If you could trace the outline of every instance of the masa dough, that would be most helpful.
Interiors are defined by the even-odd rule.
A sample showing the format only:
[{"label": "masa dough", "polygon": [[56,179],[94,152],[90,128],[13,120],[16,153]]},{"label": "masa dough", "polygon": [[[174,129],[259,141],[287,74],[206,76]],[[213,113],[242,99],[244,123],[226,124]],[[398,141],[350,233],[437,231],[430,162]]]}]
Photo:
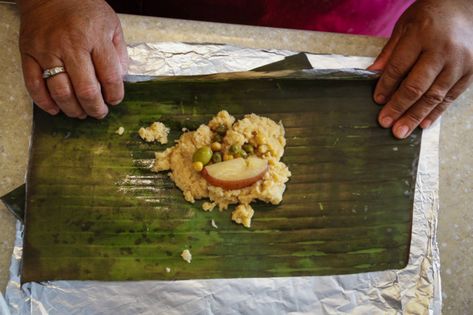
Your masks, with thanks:
[{"label": "masa dough", "polygon": [[[244,209],[248,215],[252,209],[249,204],[257,199],[272,204],[279,204],[282,200],[286,185],[291,173],[286,165],[280,160],[283,155],[286,143],[284,126],[268,118],[252,114],[245,115],[243,119],[237,120],[226,111],[221,111],[206,125],[201,125],[197,130],[183,133],[175,145],[162,152],[157,152],[153,171],[159,172],[164,171],[170,171],[170,177],[183,192],[184,198],[189,202],[193,203],[198,199],[209,198],[210,202],[204,203],[204,209],[209,212],[216,205],[221,210],[227,209],[230,204],[241,204],[244,208],[237,208],[236,212],[238,215],[233,216],[237,222],[249,227],[251,222],[251,215],[242,216]],[[263,149],[259,151],[259,157],[267,160],[269,167],[263,178],[252,185],[241,189],[233,190],[226,190],[220,187],[210,185],[192,166],[192,158],[195,151],[204,146],[210,146],[215,136],[214,129],[223,124],[227,129],[226,133],[222,140],[223,149],[235,144],[241,146],[247,143]]]}]

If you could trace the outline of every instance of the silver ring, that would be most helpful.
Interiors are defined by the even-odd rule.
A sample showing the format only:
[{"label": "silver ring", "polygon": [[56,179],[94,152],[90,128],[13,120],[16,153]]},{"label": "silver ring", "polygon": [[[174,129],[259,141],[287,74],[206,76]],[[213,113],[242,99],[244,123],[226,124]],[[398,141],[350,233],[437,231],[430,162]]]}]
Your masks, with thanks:
[{"label": "silver ring", "polygon": [[65,73],[66,72],[63,66],[57,66],[59,67],[55,67],[48,69],[44,70],[43,75],[42,74],[43,79],[47,79],[61,73]]}]

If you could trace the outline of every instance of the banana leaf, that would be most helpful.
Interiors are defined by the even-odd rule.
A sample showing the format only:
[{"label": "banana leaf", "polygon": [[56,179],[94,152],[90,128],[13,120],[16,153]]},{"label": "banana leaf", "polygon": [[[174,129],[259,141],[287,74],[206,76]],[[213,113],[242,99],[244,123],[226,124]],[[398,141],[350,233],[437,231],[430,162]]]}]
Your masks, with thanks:
[{"label": "banana leaf", "polygon": [[0,198],[0,199],[4,204],[7,209],[19,220],[23,222],[24,215],[25,199],[25,185],[21,185],[5,195]]},{"label": "banana leaf", "polygon": [[[310,61],[305,53],[297,53],[299,54],[290,55],[279,61],[256,68],[252,69],[252,71],[261,71],[265,72],[269,71],[294,70],[311,69],[312,67]],[[8,210],[19,220],[23,223],[24,218],[25,194],[26,185],[23,184],[0,198]],[[139,76],[134,78],[137,81],[143,81],[147,76]],[[133,76],[129,76],[127,81],[134,81]]]},{"label": "banana leaf", "polygon": [[[390,132],[378,126],[376,118],[380,108],[371,99],[376,78],[344,72],[280,71],[256,73],[251,72],[206,76],[159,78],[126,84],[126,98],[122,104],[114,108],[105,120],[73,120],[61,115],[53,117],[35,108],[33,137],[27,184],[26,223],[22,282],[54,280],[150,280],[331,275],[404,268],[408,260],[412,221],[413,197],[420,145],[420,130],[402,141],[394,139]],[[293,173],[280,206],[259,202],[254,204],[255,214],[251,228],[247,229],[231,221],[231,210],[207,212],[201,210],[202,201],[187,203],[166,173],[152,173],[149,169],[156,152],[171,146],[180,135],[182,128],[195,129],[223,108],[239,118],[252,112],[282,121],[286,129],[287,146],[283,160]],[[171,128],[170,143],[166,145],[144,143],[137,134],[138,128],[159,120]],[[187,263],[179,257],[183,249],[190,249],[193,256],[192,263]],[[122,137],[114,133],[121,125],[126,129]],[[218,225],[218,229],[211,226],[211,219]]]},{"label": "banana leaf", "polygon": [[308,58],[306,53],[300,53],[292,55],[286,57],[282,60],[275,62],[259,67],[252,69],[252,71],[258,71],[267,72],[271,71],[290,70],[296,70],[311,69],[312,67],[311,63]]}]

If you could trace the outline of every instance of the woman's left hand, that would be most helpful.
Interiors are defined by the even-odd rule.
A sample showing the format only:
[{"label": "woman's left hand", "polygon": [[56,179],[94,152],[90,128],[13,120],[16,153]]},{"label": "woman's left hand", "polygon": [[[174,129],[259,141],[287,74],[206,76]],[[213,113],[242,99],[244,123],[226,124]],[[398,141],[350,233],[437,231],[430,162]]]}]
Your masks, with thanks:
[{"label": "woman's left hand", "polygon": [[374,97],[375,101],[380,104],[385,104],[379,114],[378,121],[383,128],[392,128],[393,134],[398,138],[403,139],[410,135],[416,127],[427,128],[433,123],[472,82],[473,68],[473,2],[469,0],[418,0],[404,13],[398,21],[391,37],[374,63],[367,69],[383,71],[375,90]]}]

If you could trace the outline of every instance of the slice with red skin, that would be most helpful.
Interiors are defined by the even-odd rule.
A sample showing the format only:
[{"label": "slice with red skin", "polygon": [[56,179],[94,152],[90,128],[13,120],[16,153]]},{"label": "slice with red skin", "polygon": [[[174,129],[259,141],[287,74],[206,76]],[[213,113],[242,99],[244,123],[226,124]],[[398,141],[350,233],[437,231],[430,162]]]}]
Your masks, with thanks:
[{"label": "slice with red skin", "polygon": [[268,161],[257,157],[250,157],[246,159],[239,158],[209,165],[204,168],[201,173],[210,185],[220,187],[226,190],[232,190],[244,188],[252,185],[263,177],[268,170]]}]

